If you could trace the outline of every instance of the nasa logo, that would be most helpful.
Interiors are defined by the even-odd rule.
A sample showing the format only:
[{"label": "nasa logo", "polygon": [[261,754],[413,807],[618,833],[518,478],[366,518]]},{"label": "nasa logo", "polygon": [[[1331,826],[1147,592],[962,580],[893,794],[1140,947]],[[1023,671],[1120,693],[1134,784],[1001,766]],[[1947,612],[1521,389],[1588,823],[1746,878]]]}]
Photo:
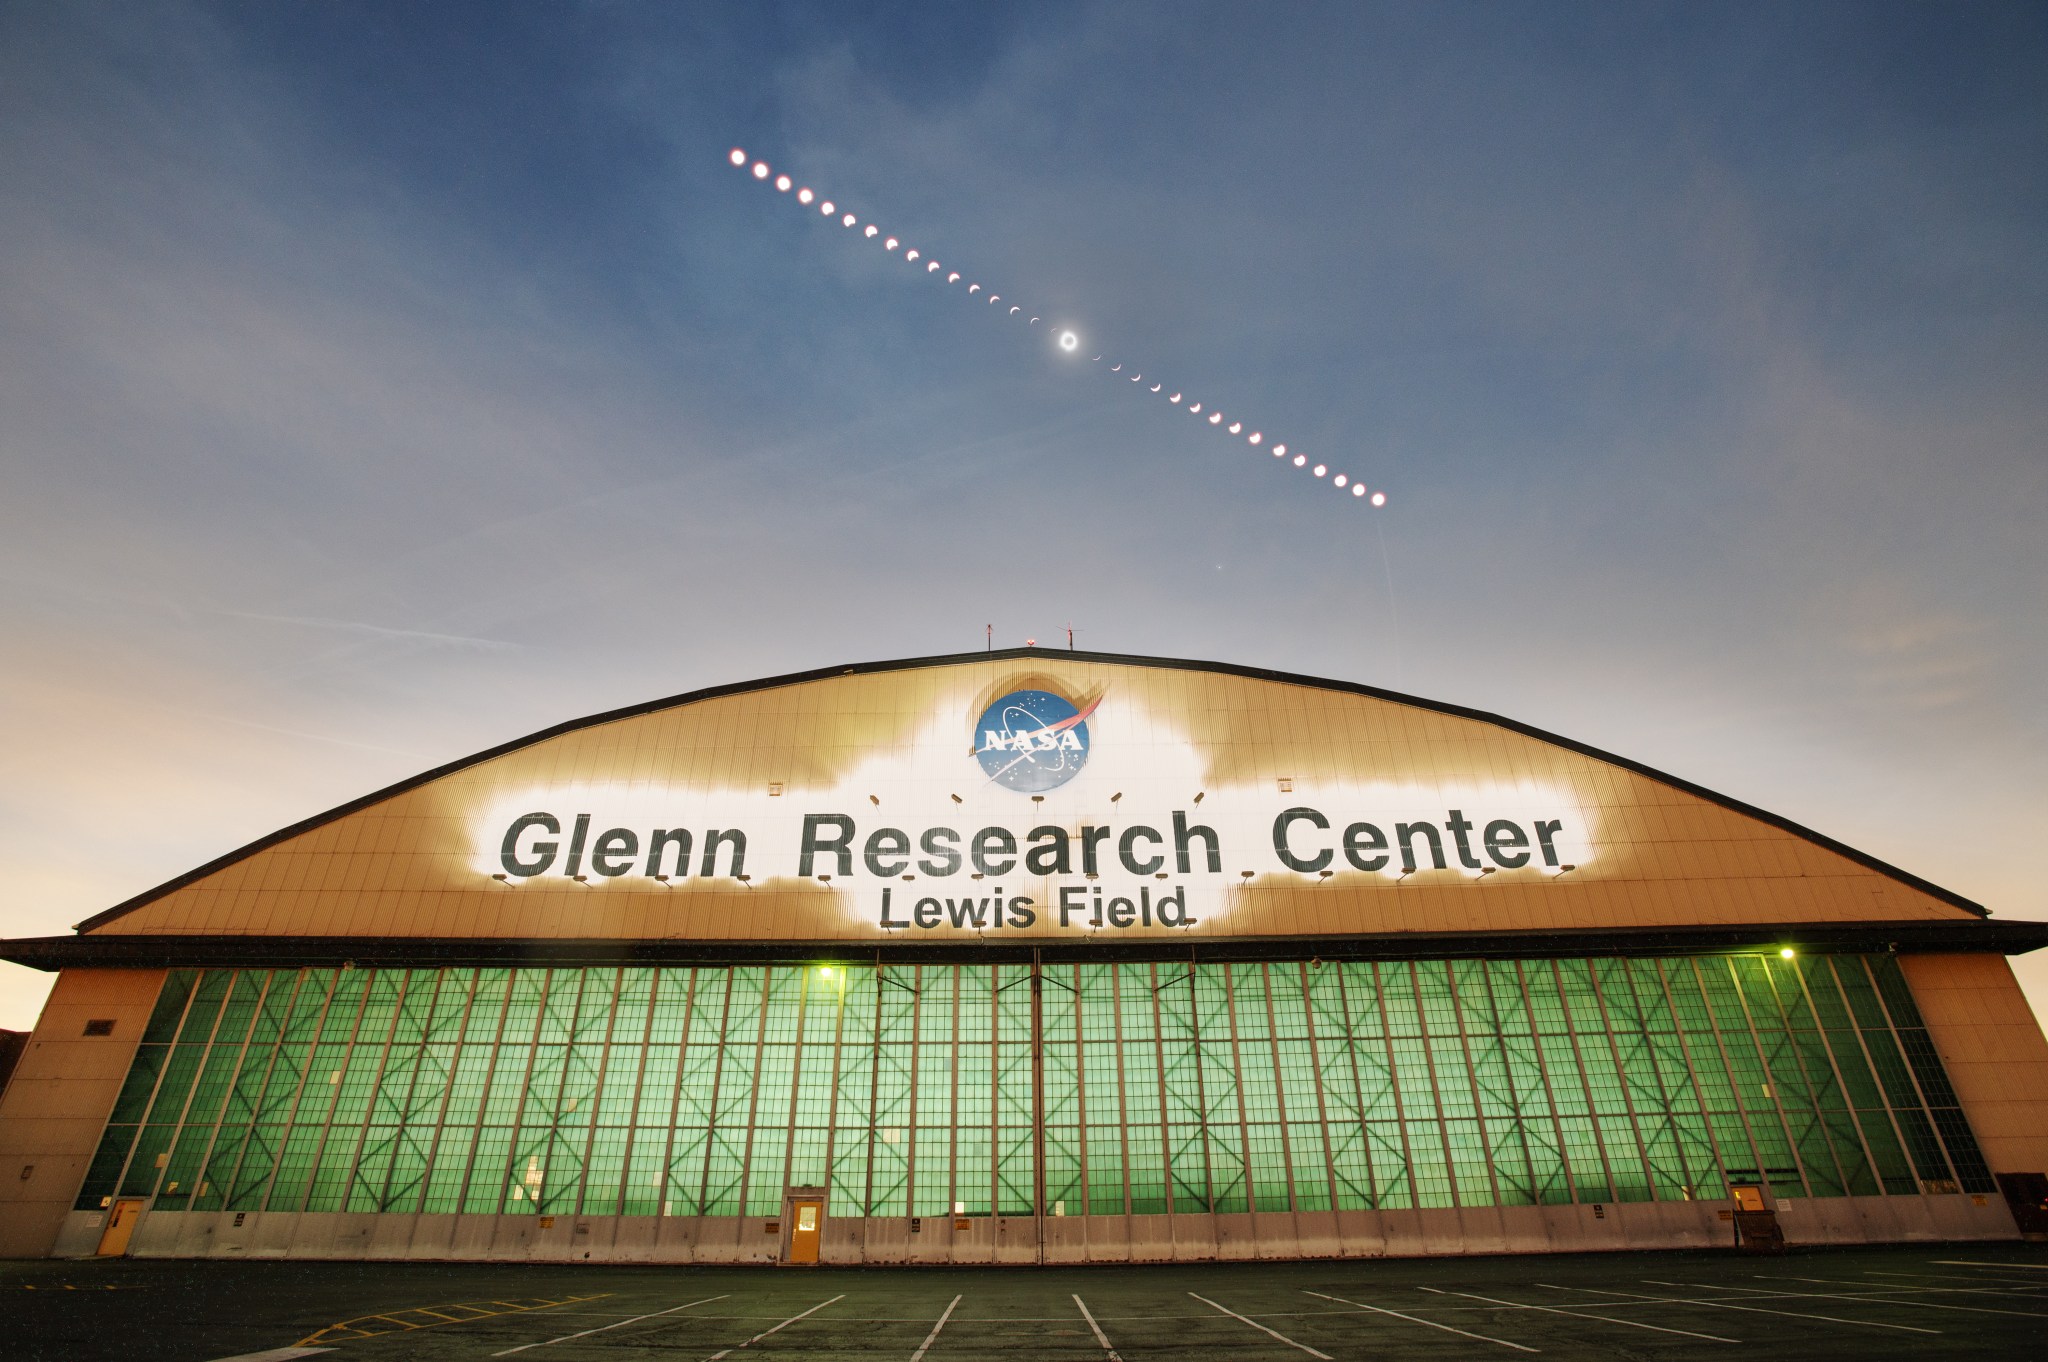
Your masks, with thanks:
[{"label": "nasa logo", "polygon": [[1086,720],[1100,703],[1100,696],[1082,710],[1062,697],[1038,690],[1020,690],[1000,697],[986,709],[977,724],[974,754],[991,781],[1022,793],[1039,793],[1060,787],[1079,773],[1088,760],[1090,741]]}]

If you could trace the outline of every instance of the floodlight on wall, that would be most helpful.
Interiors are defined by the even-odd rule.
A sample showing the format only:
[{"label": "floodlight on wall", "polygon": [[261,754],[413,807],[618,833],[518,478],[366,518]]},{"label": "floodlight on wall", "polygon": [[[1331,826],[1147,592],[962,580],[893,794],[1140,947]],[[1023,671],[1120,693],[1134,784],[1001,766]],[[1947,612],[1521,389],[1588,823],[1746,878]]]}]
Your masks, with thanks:
[{"label": "floodlight on wall", "polygon": [[962,803],[962,797],[955,793],[949,794],[949,798],[957,805]]},{"label": "floodlight on wall", "polygon": [[905,882],[911,882],[917,878],[914,874],[907,873],[901,876],[901,879]]},{"label": "floodlight on wall", "polygon": [[1795,958],[1796,952],[1792,946],[1781,947],[1778,953],[1781,959],[1788,960]]},{"label": "floodlight on wall", "polygon": [[872,805],[878,807],[880,802],[878,796],[870,793],[867,797]]},{"label": "floodlight on wall", "polygon": [[972,880],[977,881],[984,879],[984,873],[980,872],[971,872],[970,877]]},{"label": "floodlight on wall", "polygon": [[1168,874],[1164,871],[1155,873],[1155,879],[1164,880],[1168,878]]},{"label": "floodlight on wall", "polygon": [[497,882],[509,884],[509,878],[508,874],[501,872],[491,874],[490,878]]},{"label": "floodlight on wall", "polygon": [[1566,863],[1555,867],[1551,873],[1553,878],[1562,876],[1575,871],[1578,867],[1572,863]]},{"label": "floodlight on wall", "polygon": [[1252,870],[1239,871],[1241,879],[1248,881],[1255,877],[1256,872]]},{"label": "floodlight on wall", "polygon": [[821,873],[816,877],[820,882],[829,884],[832,878],[831,874]]},{"label": "floodlight on wall", "polygon": [[1486,866],[1488,867],[1481,867],[1474,878],[1483,879],[1496,873],[1496,867]]},{"label": "floodlight on wall", "polygon": [[1205,791],[1199,791],[1193,797],[1192,802],[1197,805],[1201,803],[1205,797]]},{"label": "floodlight on wall", "polygon": [[1326,868],[1318,872],[1318,881],[1324,881],[1332,877],[1334,872]]},{"label": "floodlight on wall", "polygon": [[1120,791],[1112,794],[1109,801],[1113,804],[1119,803],[1124,794]]},{"label": "floodlight on wall", "polygon": [[651,877],[654,881],[658,883],[665,889],[671,889],[672,887],[670,883],[671,877],[667,875],[658,874]]},{"label": "floodlight on wall", "polygon": [[589,879],[587,875],[579,874],[572,876],[573,881],[579,884],[589,887]]}]

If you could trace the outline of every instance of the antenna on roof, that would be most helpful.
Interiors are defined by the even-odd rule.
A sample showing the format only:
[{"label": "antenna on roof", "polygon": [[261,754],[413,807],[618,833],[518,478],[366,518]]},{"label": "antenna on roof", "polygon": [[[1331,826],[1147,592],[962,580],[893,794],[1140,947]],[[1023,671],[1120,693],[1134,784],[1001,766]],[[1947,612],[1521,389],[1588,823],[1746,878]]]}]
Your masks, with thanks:
[{"label": "antenna on roof", "polygon": [[1066,627],[1067,640],[1070,652],[1074,650],[1074,629],[1070,622]]},{"label": "antenna on roof", "polygon": [[986,630],[986,651],[992,652],[992,623],[985,626]]}]

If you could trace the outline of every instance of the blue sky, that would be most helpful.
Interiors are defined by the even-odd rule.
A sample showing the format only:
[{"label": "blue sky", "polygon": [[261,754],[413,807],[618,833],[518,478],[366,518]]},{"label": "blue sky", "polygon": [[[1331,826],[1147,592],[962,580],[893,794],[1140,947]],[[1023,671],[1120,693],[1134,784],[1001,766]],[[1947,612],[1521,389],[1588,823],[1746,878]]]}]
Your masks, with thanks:
[{"label": "blue sky", "polygon": [[[2048,14],[2036,6],[1204,5],[35,5],[0,11],[0,933],[47,934],[258,835],[400,777],[568,717],[697,687],[815,666],[1052,638],[1071,621],[1084,648],[1243,662],[1372,683],[1490,710],[1618,752],[1791,817],[2017,917],[2048,917],[2034,846],[2048,814],[2048,254]],[[735,144],[1145,368],[1390,493],[1377,513],[1165,410],[732,171]],[[0,1026],[30,1023],[46,978],[1,966]]]}]

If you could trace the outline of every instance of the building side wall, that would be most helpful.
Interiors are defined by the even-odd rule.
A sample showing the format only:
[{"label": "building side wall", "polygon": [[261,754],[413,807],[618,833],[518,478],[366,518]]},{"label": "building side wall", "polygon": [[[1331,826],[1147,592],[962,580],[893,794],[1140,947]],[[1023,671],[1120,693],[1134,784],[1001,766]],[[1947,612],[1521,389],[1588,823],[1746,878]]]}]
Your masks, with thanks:
[{"label": "building side wall", "polygon": [[[117,1094],[127,1076],[164,977],[164,970],[69,970],[61,973],[0,1103],[0,1258],[47,1255],[58,1242]],[[87,1020],[112,1020],[111,1036],[84,1035]]]},{"label": "building side wall", "polygon": [[[915,1232],[903,1217],[825,1217],[821,1262],[848,1265],[1231,1261],[1721,1248],[1734,1246],[1728,1202],[1696,1202],[1224,1214],[1051,1217],[925,1217]],[[576,1217],[308,1213],[152,1212],[139,1223],[130,1251],[138,1257],[432,1260],[764,1264],[780,1261],[786,1249],[787,1221],[753,1217]],[[1996,1195],[1782,1199],[1776,1206],[1789,1243],[1815,1245],[2017,1239],[2010,1215]],[[89,1215],[79,1212],[59,1251],[89,1253],[99,1234]]]},{"label": "building side wall", "polygon": [[1986,955],[1902,956],[1901,967],[1990,1168],[1995,1172],[2048,1172],[2048,1040],[2004,957]]}]

